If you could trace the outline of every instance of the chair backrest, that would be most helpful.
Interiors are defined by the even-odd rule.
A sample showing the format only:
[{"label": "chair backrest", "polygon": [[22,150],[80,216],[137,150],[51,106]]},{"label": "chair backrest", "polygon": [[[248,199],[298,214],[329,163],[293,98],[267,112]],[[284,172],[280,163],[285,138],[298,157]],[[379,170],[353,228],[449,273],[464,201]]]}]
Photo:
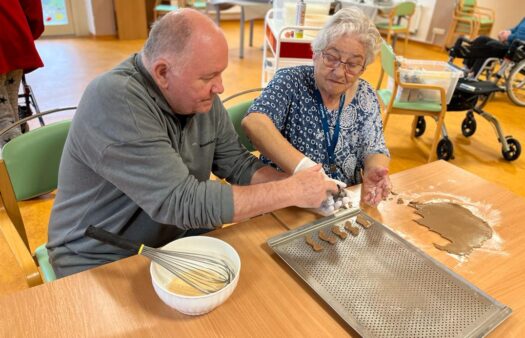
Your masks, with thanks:
[{"label": "chair backrest", "polygon": [[188,7],[190,7],[194,9],[203,11],[207,9],[208,5],[208,2],[205,0],[186,0]]},{"label": "chair backrest", "polygon": [[456,8],[456,12],[458,15],[469,16],[474,14],[476,6],[477,6],[477,1],[475,0],[459,0]]},{"label": "chair backrest", "polygon": [[409,17],[413,15],[415,11],[416,5],[415,3],[410,1],[405,1],[407,2],[402,2],[397,5],[394,9],[394,16],[404,16]]},{"label": "chair backrest", "polygon": [[179,0],[177,5],[173,5],[172,6],[171,1],[163,0],[156,0],[154,5],[153,8],[153,18],[155,21],[161,16],[171,11],[177,10],[179,8],[184,7],[184,2],[183,0]]},{"label": "chair backrest", "polygon": [[251,105],[254,100],[249,100],[237,104],[227,109],[228,113],[236,131],[238,135],[240,143],[244,145],[248,151],[252,152],[256,150],[255,148],[246,135],[241,125],[241,122],[245,114]]},{"label": "chair backrest", "polygon": [[62,121],[56,123],[50,124],[21,135],[6,144],[2,150],[2,157],[8,172],[15,195],[18,201],[32,198],[52,191],[56,189],[58,180],[58,169],[63,148],[71,123],[71,121]]},{"label": "chair backrest", "polygon": [[[241,125],[241,122],[247,111],[252,104],[253,100],[248,100],[234,105],[227,109],[230,118],[238,135],[240,143],[245,146],[248,151],[252,152],[256,150],[256,149],[251,142],[245,133]],[[223,105],[224,104],[229,101],[240,96],[252,93],[259,92],[263,90],[263,88],[253,88],[236,93],[222,100]]]},{"label": "chair backrest", "polygon": [[[55,275],[47,257],[47,251],[43,245],[36,248],[36,254],[32,255],[24,223],[19,209],[18,202],[56,190],[58,178],[58,170],[64,144],[72,121],[60,121],[28,132],[17,137],[6,144],[0,152],[0,198],[4,205],[7,214],[12,223],[2,222],[0,229],[20,266],[24,272],[27,284],[31,286],[42,284],[42,274],[45,281],[55,280]],[[19,124],[27,120],[59,111],[76,109],[72,107],[37,114],[16,123]],[[37,268],[36,261],[40,265],[41,271]]]},{"label": "chair backrest", "polygon": [[381,64],[382,68],[387,75],[392,78],[395,78],[395,62],[396,62],[394,53],[391,46],[389,45],[383,40],[381,46]]},{"label": "chair backrest", "polygon": [[174,8],[179,6],[173,6],[170,0],[155,0],[154,9],[154,11],[159,11],[163,12],[170,11],[170,7],[172,7]]}]

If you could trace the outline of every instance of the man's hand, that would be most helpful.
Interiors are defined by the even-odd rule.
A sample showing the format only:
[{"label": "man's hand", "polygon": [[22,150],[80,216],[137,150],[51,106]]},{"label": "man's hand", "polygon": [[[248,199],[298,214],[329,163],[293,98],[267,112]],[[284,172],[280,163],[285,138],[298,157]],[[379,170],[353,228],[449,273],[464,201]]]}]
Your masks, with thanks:
[{"label": "man's hand", "polygon": [[325,177],[322,173],[322,168],[320,164],[317,164],[312,167],[304,169],[287,179],[292,183],[290,191],[286,192],[295,195],[295,205],[302,208],[316,208],[320,207],[323,201],[326,200],[329,195],[338,191],[337,185],[333,182],[325,179]]},{"label": "man's hand", "polygon": [[503,30],[498,33],[498,37],[499,41],[504,42],[506,42],[507,41],[509,36],[511,33],[511,31],[509,30]]},{"label": "man's hand", "polygon": [[384,167],[372,167],[366,169],[364,173],[363,178],[361,194],[361,200],[366,204],[374,207],[378,205],[381,200],[385,200],[388,196],[391,190],[391,183],[388,174],[388,168]]},{"label": "man's hand", "polygon": [[[317,163],[312,160],[308,157],[304,157],[297,165],[293,173],[294,175],[301,171],[315,166]],[[327,180],[333,181],[336,184],[342,189],[347,187],[347,186],[344,182],[328,177],[322,168],[321,167],[321,171]]]}]

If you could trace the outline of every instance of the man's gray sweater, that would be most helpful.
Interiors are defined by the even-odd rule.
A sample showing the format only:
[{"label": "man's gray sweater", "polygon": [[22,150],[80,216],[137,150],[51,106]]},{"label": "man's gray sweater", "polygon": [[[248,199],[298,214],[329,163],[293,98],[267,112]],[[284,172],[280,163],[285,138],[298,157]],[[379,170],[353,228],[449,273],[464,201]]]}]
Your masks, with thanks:
[{"label": "man's gray sweater", "polygon": [[48,247],[51,262],[58,277],[67,275],[134,254],[83,236],[88,225],[99,227],[134,241],[157,247],[184,235],[185,230],[200,228],[210,229],[233,220],[233,198],[231,186],[209,180],[210,172],[235,184],[249,184],[253,173],[263,165],[239,143],[237,135],[225,109],[217,96],[209,113],[184,117],[173,113],[141,61],[137,53],[112,70],[95,79],[87,88],[80,102],[67,138],[60,164],[58,190],[49,225]]}]

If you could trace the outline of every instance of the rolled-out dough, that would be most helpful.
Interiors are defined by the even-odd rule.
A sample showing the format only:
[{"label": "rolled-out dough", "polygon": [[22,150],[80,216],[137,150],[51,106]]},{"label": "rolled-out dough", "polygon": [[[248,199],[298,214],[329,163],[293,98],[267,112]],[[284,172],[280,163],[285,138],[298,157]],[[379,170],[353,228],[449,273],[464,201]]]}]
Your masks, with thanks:
[{"label": "rolled-out dough", "polygon": [[476,216],[469,210],[458,204],[447,202],[442,202],[438,203],[427,203],[423,204],[417,203],[410,203],[416,209],[416,213],[423,218],[414,220],[418,223],[437,233],[451,242],[443,246],[435,243],[435,247],[441,250],[445,250],[451,253],[464,256],[470,254],[473,249],[479,247],[488,239],[492,238],[492,228],[482,219]]}]

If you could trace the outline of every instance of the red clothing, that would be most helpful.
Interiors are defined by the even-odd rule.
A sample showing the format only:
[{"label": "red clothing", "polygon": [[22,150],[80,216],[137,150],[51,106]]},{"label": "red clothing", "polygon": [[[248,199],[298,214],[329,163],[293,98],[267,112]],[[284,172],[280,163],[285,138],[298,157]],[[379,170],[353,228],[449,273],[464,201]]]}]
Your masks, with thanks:
[{"label": "red clothing", "polygon": [[23,69],[26,73],[44,65],[35,47],[34,40],[40,36],[44,30],[42,7],[41,0],[0,0],[0,74],[4,74],[10,71],[18,69]]}]

